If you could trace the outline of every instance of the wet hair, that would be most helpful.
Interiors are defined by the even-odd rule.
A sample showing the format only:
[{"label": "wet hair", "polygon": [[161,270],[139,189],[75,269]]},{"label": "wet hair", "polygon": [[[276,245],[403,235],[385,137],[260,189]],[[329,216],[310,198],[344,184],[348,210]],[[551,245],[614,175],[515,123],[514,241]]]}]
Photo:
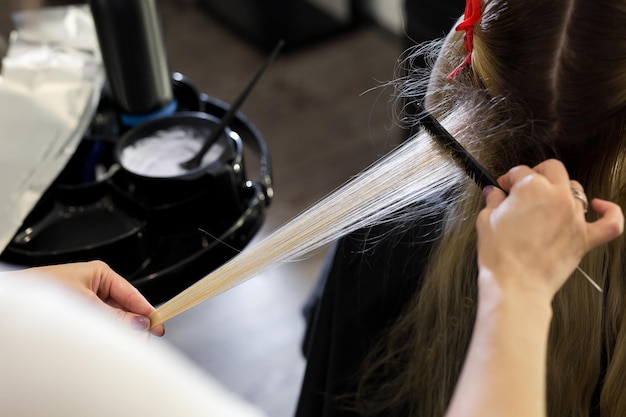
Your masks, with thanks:
[{"label": "wet hair", "polygon": [[[402,62],[406,76],[398,81],[397,95],[402,106],[425,93],[427,107],[493,175],[498,176],[519,163],[532,166],[550,157],[562,160],[572,178],[582,183],[588,195],[614,201],[626,210],[626,173],[624,168],[626,136],[626,0],[484,0],[482,4],[482,16],[474,30],[474,48],[471,65],[449,81],[446,76],[464,59],[463,33],[452,30],[443,42],[437,44],[437,54],[427,80],[409,72],[414,55],[434,50],[432,45],[410,51]],[[360,414],[366,415],[442,417],[451,397],[471,337],[477,300],[477,280],[475,219],[483,204],[480,190],[470,183],[456,189],[447,203],[441,235],[428,262],[420,291],[366,363],[357,397]],[[603,416],[626,416],[626,381],[625,264],[624,237],[589,253],[580,264],[605,290],[601,294],[580,276],[572,276],[553,300],[554,313],[549,337],[547,398],[549,416],[586,417],[592,408],[599,405]],[[416,118],[401,112],[403,125],[415,123]]]}]

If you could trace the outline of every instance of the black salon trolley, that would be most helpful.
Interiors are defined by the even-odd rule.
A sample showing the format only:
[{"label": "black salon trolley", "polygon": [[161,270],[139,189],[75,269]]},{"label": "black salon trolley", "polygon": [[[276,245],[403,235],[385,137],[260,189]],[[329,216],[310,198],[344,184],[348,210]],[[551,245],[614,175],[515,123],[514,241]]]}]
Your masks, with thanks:
[{"label": "black salon trolley", "polygon": [[[99,259],[106,262],[135,286],[155,305],[164,302],[230,259],[246,246],[260,229],[273,195],[270,158],[264,139],[256,127],[240,112],[230,126],[231,133],[222,137],[224,151],[215,162],[189,175],[166,178],[148,178],[133,174],[120,167],[117,161],[116,146],[131,130],[120,123],[116,107],[104,91],[91,125],[71,159],[25,219],[23,224],[0,256],[1,260],[14,264],[30,266]],[[228,104],[197,91],[194,85],[180,73],[174,73],[172,79],[178,110],[169,118],[182,116],[218,120],[228,108]],[[248,178],[244,153],[252,151],[260,172],[252,179]]]}]

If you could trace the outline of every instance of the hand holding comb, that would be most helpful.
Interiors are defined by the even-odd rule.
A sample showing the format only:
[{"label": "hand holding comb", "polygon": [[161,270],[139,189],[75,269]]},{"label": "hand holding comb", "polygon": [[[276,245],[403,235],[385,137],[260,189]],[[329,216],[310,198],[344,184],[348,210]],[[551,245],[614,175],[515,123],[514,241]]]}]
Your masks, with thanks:
[{"label": "hand holding comb", "polygon": [[[441,124],[431,113],[427,111],[420,102],[416,107],[421,116],[419,122],[433,138],[439,142],[444,148],[450,150],[453,156],[462,166],[466,172],[475,182],[482,189],[489,185],[499,188],[506,193],[498,184],[496,179],[489,174],[488,172]],[[577,270],[600,292],[602,292],[602,288],[585,272],[577,265]]]}]

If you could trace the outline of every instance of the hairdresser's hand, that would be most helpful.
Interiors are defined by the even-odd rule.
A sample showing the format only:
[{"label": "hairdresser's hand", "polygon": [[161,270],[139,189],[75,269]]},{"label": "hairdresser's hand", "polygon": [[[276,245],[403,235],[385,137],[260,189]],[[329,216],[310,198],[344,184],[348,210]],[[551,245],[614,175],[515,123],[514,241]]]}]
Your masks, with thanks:
[{"label": "hairdresser's hand", "polygon": [[[141,294],[141,293],[126,280],[115,272],[106,264],[100,261],[87,262],[73,263],[50,266],[37,267],[15,272],[16,273],[34,273],[38,275],[50,277],[67,285],[77,292],[101,305],[137,330],[145,331],[149,329],[150,322],[147,316],[155,309]],[[149,331],[158,336],[164,335],[164,328],[161,324]]]},{"label": "hairdresser's hand", "polygon": [[619,236],[623,231],[624,218],[620,207],[608,201],[593,199],[590,204],[592,209],[601,216],[597,221],[590,223],[586,221],[582,202],[573,197],[572,188],[583,188],[575,181],[571,181],[562,163],[556,160],[548,160],[532,169],[526,166],[515,167],[498,179],[498,183],[509,195],[492,186],[485,189],[486,205],[477,218],[478,244],[478,261],[481,281],[496,281],[499,289],[530,290],[533,294],[538,291],[551,299],[575,269],[584,255],[590,250]]}]

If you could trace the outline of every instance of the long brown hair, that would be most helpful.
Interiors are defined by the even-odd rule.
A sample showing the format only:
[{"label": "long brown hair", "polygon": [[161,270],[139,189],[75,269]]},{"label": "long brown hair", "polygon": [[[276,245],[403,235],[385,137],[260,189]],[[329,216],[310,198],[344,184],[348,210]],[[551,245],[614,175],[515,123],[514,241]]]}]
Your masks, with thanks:
[{"label": "long brown hair", "polygon": [[[450,81],[445,77],[464,59],[463,33],[452,31],[444,41],[430,76],[426,97],[429,110],[439,118],[475,157],[496,176],[519,164],[534,165],[549,157],[563,160],[571,177],[581,182],[589,196],[613,200],[626,209],[626,21],[626,0],[484,0],[481,5],[482,14],[474,32],[474,51],[471,65]],[[366,364],[357,399],[363,414],[437,417],[444,414],[460,371],[473,328],[477,293],[475,217],[484,204],[479,189],[470,183],[451,201],[445,215],[443,230],[425,271],[422,288]],[[624,237],[587,255],[580,266],[605,289],[602,294],[576,273],[556,296],[549,343],[547,396],[549,416],[583,417],[599,402],[603,416],[626,416],[626,349]],[[403,83],[398,91],[403,100],[415,92],[415,84]]]}]

